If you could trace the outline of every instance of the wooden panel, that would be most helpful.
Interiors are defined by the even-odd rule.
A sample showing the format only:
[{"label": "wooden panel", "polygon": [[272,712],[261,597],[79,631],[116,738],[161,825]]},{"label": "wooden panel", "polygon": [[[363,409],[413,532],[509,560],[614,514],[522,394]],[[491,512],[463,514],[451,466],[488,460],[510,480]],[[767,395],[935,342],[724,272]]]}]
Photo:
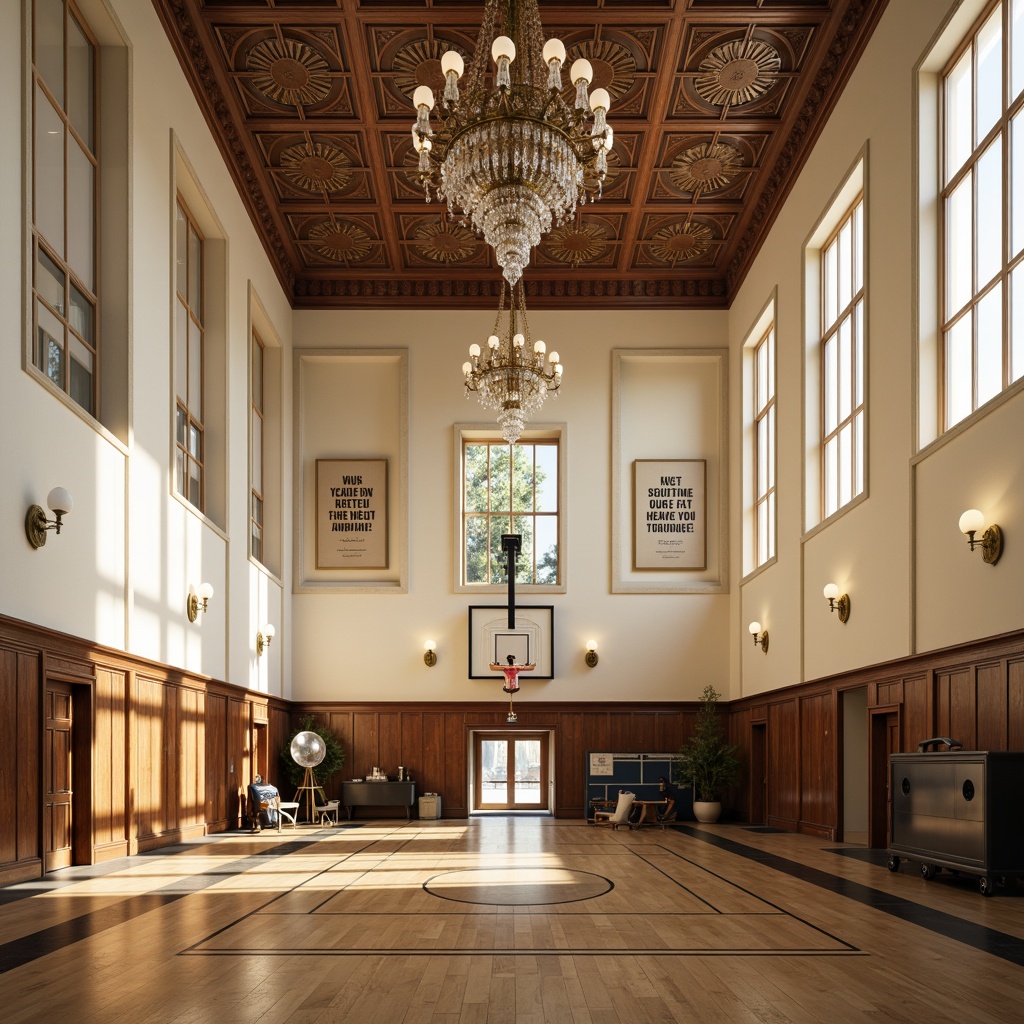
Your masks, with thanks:
[{"label": "wooden panel", "polygon": [[137,834],[141,837],[157,835],[164,831],[166,809],[163,804],[164,784],[165,721],[164,714],[164,685],[158,681],[138,674],[136,678],[134,719],[135,723],[134,764],[135,783],[134,787]]},{"label": "wooden panel", "polygon": [[127,827],[127,777],[126,694],[127,672],[108,668],[98,668],[95,679],[93,709],[94,720],[93,731],[94,741],[92,758],[93,780],[93,838],[97,847],[126,842],[129,837]]},{"label": "wooden panel", "polygon": [[897,680],[884,683],[879,683],[876,688],[877,692],[876,701],[876,706],[896,705],[904,702],[904,684],[903,680]]},{"label": "wooden panel", "polygon": [[40,815],[41,795],[40,748],[38,727],[41,717],[41,659],[35,655],[20,652],[17,656],[15,692],[16,741],[7,751],[16,758],[14,768],[4,777],[12,782],[9,791],[18,793],[19,799],[15,802],[16,828],[15,854],[17,861],[38,861],[41,853],[41,822]]},{"label": "wooden panel", "polygon": [[254,776],[250,736],[250,715],[248,701],[232,697],[228,702],[228,763],[226,776],[227,784],[227,816],[230,827],[239,827],[245,815],[246,789]]},{"label": "wooden panel", "polygon": [[1008,682],[1005,670],[1005,663],[999,663],[979,666],[977,670],[977,706],[976,711],[977,733],[977,750],[1006,750],[1008,734]]},{"label": "wooden panel", "polygon": [[379,715],[378,724],[378,740],[379,744],[378,753],[380,767],[389,774],[397,774],[397,766],[403,763],[402,729],[401,714],[396,712],[387,712]]},{"label": "wooden panel", "polygon": [[924,676],[916,676],[905,681],[903,689],[904,695],[904,704],[901,710],[902,739],[903,749],[912,752],[920,741],[931,737],[937,734],[931,720],[928,678]]},{"label": "wooden panel", "polygon": [[351,772],[354,777],[365,777],[370,775],[373,766],[379,766],[378,716],[376,712],[361,712],[353,715],[352,730],[352,755]]},{"label": "wooden panel", "polygon": [[1007,664],[1008,684],[1008,750],[1024,750],[1024,659],[1012,659]]},{"label": "wooden panel", "polygon": [[949,721],[950,731],[947,735],[959,741],[965,749],[977,749],[977,726],[976,722],[977,700],[974,671],[969,668],[952,673],[949,678]]},{"label": "wooden panel", "polygon": [[768,712],[768,802],[767,813],[769,824],[776,823],[781,826],[796,828],[800,813],[800,790],[798,774],[799,760],[798,704],[794,699],[770,705]]}]

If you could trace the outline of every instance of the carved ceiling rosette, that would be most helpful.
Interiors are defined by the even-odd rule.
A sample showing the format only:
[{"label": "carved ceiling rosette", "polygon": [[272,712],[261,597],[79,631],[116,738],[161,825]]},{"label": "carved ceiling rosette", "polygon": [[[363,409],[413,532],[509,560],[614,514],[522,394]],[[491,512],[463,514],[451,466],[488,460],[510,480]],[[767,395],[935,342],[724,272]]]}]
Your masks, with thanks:
[{"label": "carved ceiling rosette", "polygon": [[439,218],[419,225],[414,232],[413,247],[424,258],[437,263],[448,265],[462,262],[477,254],[481,244],[473,232],[460,224]]},{"label": "carved ceiling rosette", "polygon": [[251,82],[254,89],[276,103],[293,106],[317,104],[326,98],[331,88],[330,68],[327,60],[309,44],[290,37],[265,39],[253,46],[246,57],[246,67],[252,73]]}]

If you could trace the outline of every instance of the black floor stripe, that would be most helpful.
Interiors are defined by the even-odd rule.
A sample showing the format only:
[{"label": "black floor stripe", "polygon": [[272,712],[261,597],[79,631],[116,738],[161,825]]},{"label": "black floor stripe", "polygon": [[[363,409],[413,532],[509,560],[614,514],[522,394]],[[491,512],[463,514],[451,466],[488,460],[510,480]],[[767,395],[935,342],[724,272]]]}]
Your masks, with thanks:
[{"label": "black floor stripe", "polygon": [[[0,975],[74,943],[127,922],[151,911],[161,909],[184,897],[203,890],[227,877],[233,876],[255,867],[268,855],[267,851],[258,851],[249,856],[219,866],[214,870],[176,879],[160,889],[128,898],[98,910],[88,910],[71,919],[0,945]],[[26,883],[12,888],[24,893],[22,899],[42,891],[53,892],[66,885],[110,873],[109,864],[94,868],[73,869],[55,885],[40,880],[38,884]],[[270,848],[274,855],[281,856],[301,851],[315,842],[315,838],[309,837],[282,842]],[[191,847],[180,845],[154,852],[165,856]],[[210,853],[215,855],[214,843]]]},{"label": "black floor stripe", "polygon": [[999,957],[1020,966],[1024,966],[1024,940],[1007,934],[910,901],[903,898],[743,844],[723,836],[684,825],[675,825],[676,831],[747,859],[755,861],[807,883],[827,890],[964,944]]}]

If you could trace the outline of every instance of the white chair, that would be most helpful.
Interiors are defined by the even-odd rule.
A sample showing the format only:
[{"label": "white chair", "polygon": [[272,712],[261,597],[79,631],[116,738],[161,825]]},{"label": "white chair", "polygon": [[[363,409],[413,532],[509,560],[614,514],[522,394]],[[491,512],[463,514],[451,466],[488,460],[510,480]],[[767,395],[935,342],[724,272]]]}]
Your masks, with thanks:
[{"label": "white chair", "polygon": [[292,824],[293,828],[297,826],[296,816],[298,812],[299,803],[294,801],[288,802],[282,801],[278,797],[277,811],[278,809],[278,831],[281,833],[284,819],[286,819]]},{"label": "white chair", "polygon": [[318,788],[314,790],[314,804],[313,811],[314,821],[319,821],[322,826],[331,821],[338,825],[339,799],[327,799],[323,789]]},{"label": "white chair", "polygon": [[594,812],[594,825],[609,824],[615,831],[619,825],[631,826],[629,820],[636,794],[628,791],[620,791],[615,809],[611,811],[602,811],[598,810]]}]

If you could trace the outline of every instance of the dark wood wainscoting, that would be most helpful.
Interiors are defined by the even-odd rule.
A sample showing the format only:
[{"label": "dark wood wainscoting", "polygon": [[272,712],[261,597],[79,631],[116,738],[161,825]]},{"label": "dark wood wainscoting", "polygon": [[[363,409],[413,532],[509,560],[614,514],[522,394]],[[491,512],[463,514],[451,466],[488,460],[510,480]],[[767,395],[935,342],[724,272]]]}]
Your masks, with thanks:
[{"label": "dark wood wainscoting", "polygon": [[255,728],[260,727],[265,747],[274,753],[285,743],[290,719],[287,702],[128,655],[18,620],[0,617],[0,781],[18,798],[0,802],[0,885],[41,876],[46,852],[54,844],[53,823],[46,820],[45,699],[47,683],[70,689],[74,724],[71,785],[73,797],[69,856],[73,864],[92,864],[172,843],[186,837],[238,827],[244,812],[245,788],[251,778]]},{"label": "dark wood wainscoting", "polygon": [[[93,743],[76,754],[73,863],[92,863],[172,843],[182,838],[241,826],[246,786],[258,769],[280,784],[278,756],[292,728],[308,713],[329,726],[346,746],[346,766],[327,786],[328,796],[340,796],[342,778],[365,775],[373,766],[409,768],[419,790],[441,793],[444,817],[465,817],[472,807],[469,770],[474,732],[508,732],[504,700],[467,703],[293,703],[148,661],[0,615],[0,780],[18,798],[0,802],[0,884],[41,876],[44,863],[44,698],[47,679],[71,683],[76,721],[85,723]],[[1013,633],[737,700],[727,706],[729,735],[747,761],[742,784],[725,799],[727,820],[752,821],[834,839],[843,839],[843,692],[860,687],[867,693],[865,787],[869,789],[868,834],[871,845],[886,846],[886,760],[889,750],[913,750],[925,737],[952,736],[969,749],[1024,749],[1024,629]],[[695,703],[521,703],[517,704],[518,731],[551,735],[552,811],[558,817],[582,817],[586,752],[675,751],[692,728]]]}]

